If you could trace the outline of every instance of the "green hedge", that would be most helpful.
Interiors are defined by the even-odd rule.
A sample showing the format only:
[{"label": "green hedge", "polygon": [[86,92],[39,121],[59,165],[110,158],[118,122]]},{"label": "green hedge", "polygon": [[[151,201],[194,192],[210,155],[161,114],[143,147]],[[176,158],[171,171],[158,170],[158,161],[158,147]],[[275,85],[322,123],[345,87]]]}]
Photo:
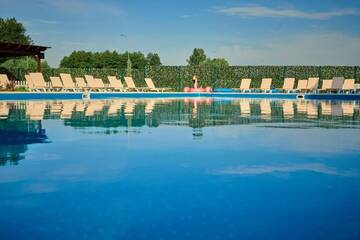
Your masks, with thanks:
[{"label": "green hedge", "polygon": [[[145,86],[144,77],[152,77],[157,87],[171,87],[177,90],[181,90],[186,86],[192,86],[192,75],[197,75],[200,81],[200,85],[205,86],[210,86],[214,88],[234,88],[239,87],[241,78],[252,78],[252,87],[259,87],[262,78],[273,78],[273,87],[282,87],[284,77],[295,77],[297,80],[312,77],[320,77],[320,79],[329,79],[336,77],[355,78],[358,84],[360,81],[360,70],[359,66],[231,66],[222,68],[218,68],[202,66],[197,67],[183,66],[161,66],[157,67],[148,67],[144,69],[134,69],[132,74],[136,84],[139,86]],[[44,70],[44,75],[47,81],[50,76],[55,76],[61,73],[69,73],[74,77],[81,77],[87,74],[93,75],[96,77],[101,78],[107,83],[107,75],[116,75],[123,78],[126,69],[76,69],[54,68]],[[29,71],[21,69],[9,69],[18,80],[24,80],[24,75]]]}]

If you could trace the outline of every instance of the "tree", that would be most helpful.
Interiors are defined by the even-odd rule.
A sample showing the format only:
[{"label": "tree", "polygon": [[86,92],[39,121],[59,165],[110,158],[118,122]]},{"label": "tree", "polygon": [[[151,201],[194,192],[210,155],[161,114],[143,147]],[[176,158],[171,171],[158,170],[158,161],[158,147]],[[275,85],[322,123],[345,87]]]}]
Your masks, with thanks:
[{"label": "tree", "polygon": [[132,75],[132,63],[130,59],[129,53],[128,52],[127,66],[126,71],[126,75],[127,77],[131,77]]},{"label": "tree", "polygon": [[26,29],[23,25],[23,24],[19,22],[14,18],[10,18],[4,19],[5,18],[0,18],[0,41],[3,42],[13,43],[24,44],[29,44],[33,43],[29,35],[26,35]]},{"label": "tree", "polygon": [[[21,58],[13,59],[9,59],[7,60],[3,63],[0,66],[3,67],[7,69],[22,69],[32,71],[36,71],[37,69],[37,63],[35,59],[31,57],[23,57]],[[46,61],[42,61],[41,63],[42,69],[49,69],[51,68]]]},{"label": "tree", "polygon": [[71,53],[70,56],[66,57],[63,58],[60,63],[60,67],[69,68],[93,68],[94,66],[94,60],[93,53],[84,51],[75,51]]},{"label": "tree", "polygon": [[192,54],[187,61],[190,66],[196,66],[201,64],[206,61],[207,57],[206,58],[205,51],[203,49],[199,48],[195,48]]},{"label": "tree", "polygon": [[149,53],[146,58],[147,64],[147,65],[152,66],[158,66],[162,65],[159,55],[156,53]]},{"label": "tree", "polygon": [[[137,69],[143,69],[149,63],[148,58],[145,58],[144,54],[140,52],[136,52],[130,53],[131,52],[126,52],[122,54],[115,51],[95,52],[78,51],[74,51],[68,56],[64,56],[60,63],[60,67],[69,68],[101,68],[124,69],[127,67],[128,57],[130,58],[131,62],[132,68]],[[155,53],[150,55],[151,59],[150,63],[154,65],[161,64],[159,55]]]},{"label": "tree", "polygon": [[[32,42],[30,36],[26,35],[26,28],[22,25],[24,24],[17,22],[18,21],[14,18],[10,18],[4,19],[5,18],[0,18],[0,41],[3,42],[11,43],[24,44],[31,44]],[[2,63],[8,60],[8,58],[0,58],[0,63]],[[23,58],[19,58],[15,60],[13,61],[15,61]]]},{"label": "tree", "polygon": [[228,67],[229,65],[228,61],[226,59],[222,58],[216,58],[212,59],[208,58],[207,60],[203,62],[203,66],[204,65],[212,67]]}]

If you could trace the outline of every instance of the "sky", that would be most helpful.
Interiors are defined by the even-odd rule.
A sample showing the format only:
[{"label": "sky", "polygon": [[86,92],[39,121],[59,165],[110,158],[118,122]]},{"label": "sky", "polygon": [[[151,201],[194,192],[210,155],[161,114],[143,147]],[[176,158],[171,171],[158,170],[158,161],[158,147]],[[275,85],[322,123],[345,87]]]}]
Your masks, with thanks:
[{"label": "sky", "polygon": [[52,47],[45,54],[47,62],[54,67],[58,66],[62,58],[75,50],[97,51],[114,50],[121,52],[129,51],[154,52],[159,53],[163,65],[184,65],[194,48],[203,48],[209,58],[226,58],[231,65],[360,65],[360,1],[340,0],[261,0],[183,0],[179,1],[159,0],[0,0],[0,18],[14,17],[24,24],[35,44]]}]

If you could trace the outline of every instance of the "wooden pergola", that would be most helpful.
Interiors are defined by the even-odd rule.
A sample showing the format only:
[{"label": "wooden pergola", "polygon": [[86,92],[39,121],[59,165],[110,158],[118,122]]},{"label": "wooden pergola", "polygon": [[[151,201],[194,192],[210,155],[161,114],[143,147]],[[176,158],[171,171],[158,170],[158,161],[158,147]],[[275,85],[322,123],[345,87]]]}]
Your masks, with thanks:
[{"label": "wooden pergola", "polygon": [[46,51],[49,47],[33,45],[21,44],[10,43],[0,42],[0,58],[9,58],[26,56],[30,56],[34,58],[37,62],[37,69],[40,73],[41,71],[41,59],[44,59],[45,56],[44,51]]}]

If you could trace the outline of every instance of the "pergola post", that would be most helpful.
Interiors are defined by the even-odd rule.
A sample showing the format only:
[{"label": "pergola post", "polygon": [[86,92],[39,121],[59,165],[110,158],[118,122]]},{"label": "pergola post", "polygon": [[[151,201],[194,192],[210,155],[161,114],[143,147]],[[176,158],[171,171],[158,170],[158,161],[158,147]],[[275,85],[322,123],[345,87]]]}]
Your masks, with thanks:
[{"label": "pergola post", "polygon": [[39,55],[36,55],[35,60],[36,58],[37,64],[37,72],[42,72],[41,64],[41,60]]}]

